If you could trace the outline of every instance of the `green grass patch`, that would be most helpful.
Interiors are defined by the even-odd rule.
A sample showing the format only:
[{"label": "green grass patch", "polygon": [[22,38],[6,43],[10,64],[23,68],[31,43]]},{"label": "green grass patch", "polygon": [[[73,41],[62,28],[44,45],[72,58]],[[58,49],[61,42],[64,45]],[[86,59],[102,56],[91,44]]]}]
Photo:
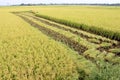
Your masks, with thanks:
[{"label": "green grass patch", "polygon": [[109,51],[116,54],[120,54],[120,48],[116,48],[114,49],[110,49]]},{"label": "green grass patch", "polygon": [[104,43],[100,44],[100,47],[104,48],[108,48],[113,45],[110,43],[102,42]]},{"label": "green grass patch", "polygon": [[88,39],[90,42],[98,44],[100,43],[100,41],[96,39]]}]

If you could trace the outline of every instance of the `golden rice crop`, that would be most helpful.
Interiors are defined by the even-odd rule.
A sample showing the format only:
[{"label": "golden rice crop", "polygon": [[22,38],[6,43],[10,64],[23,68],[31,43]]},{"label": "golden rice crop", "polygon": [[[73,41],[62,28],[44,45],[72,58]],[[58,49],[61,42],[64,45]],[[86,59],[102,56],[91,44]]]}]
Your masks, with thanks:
[{"label": "golden rice crop", "polygon": [[[50,19],[52,18],[56,21],[60,21],[68,25],[70,25],[75,26],[79,24],[72,24],[72,22],[81,23],[89,25],[94,25],[98,27],[111,30],[114,31],[119,32],[119,23],[115,19],[119,20],[119,7],[116,8],[112,7],[96,7],[68,6],[70,7],[62,6],[29,6],[17,7],[13,6],[15,7],[0,7],[0,80],[74,80],[83,79],[90,80],[103,79],[113,80],[120,79],[119,74],[120,73],[119,64],[113,66],[113,65],[106,62],[99,62],[98,60],[96,64],[95,64],[90,61],[85,59],[83,56],[86,55],[91,56],[96,58],[101,57],[98,59],[106,58],[114,60],[115,59],[119,59],[117,61],[120,59],[119,56],[116,58],[113,54],[113,53],[107,55],[103,54],[107,52],[103,52],[102,54],[96,50],[94,48],[89,50],[81,56],[67,46],[60,42],[57,42],[47,35],[44,34],[37,29],[32,26],[24,21],[19,17],[9,12],[24,11],[33,11],[37,12],[37,14]],[[78,36],[71,33],[71,32],[58,29],[51,26],[46,26],[46,24],[41,23],[32,19],[34,22],[49,28],[50,29],[57,32],[62,34],[68,37],[70,37],[74,36],[75,38],[72,40],[79,41],[80,41],[80,36],[78,39]],[[81,39],[82,41],[80,44],[88,45],[89,43],[89,47],[96,47],[90,43]],[[107,37],[110,32],[106,33],[103,30],[101,34],[104,35],[104,33]],[[96,29],[90,29],[93,30],[96,34],[98,30],[99,32],[99,28],[94,28]],[[81,27],[85,30],[89,29],[85,25]],[[110,22],[106,24],[107,20],[110,20]],[[112,22],[116,23],[114,24],[116,25],[112,25]],[[99,66],[97,69],[96,65]],[[117,19],[116,15],[118,15]],[[101,15],[100,17],[97,16]],[[70,21],[65,21],[68,20]]]}]

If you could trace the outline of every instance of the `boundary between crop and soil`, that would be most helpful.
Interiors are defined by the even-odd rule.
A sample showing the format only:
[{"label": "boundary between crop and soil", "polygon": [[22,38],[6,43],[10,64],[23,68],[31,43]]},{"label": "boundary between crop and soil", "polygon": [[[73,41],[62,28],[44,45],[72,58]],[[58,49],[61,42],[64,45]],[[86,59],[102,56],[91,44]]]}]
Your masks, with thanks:
[{"label": "boundary between crop and soil", "polygon": [[[43,20],[35,16],[30,16],[32,15],[23,14],[26,16],[31,17],[37,20],[38,21],[39,21],[50,26],[56,27],[60,29],[62,29],[66,31],[69,31],[74,34],[77,35],[81,36],[81,37],[86,39],[87,41],[88,38],[92,39],[98,39],[96,37],[91,37],[82,33],[78,32],[79,31],[74,31],[71,29],[66,28],[61,26],[54,23],[50,23],[49,21]],[[100,37],[98,40],[101,42],[99,43],[94,43],[97,44],[101,44],[102,42],[106,42],[111,43],[113,42],[106,40],[102,40]],[[95,42],[90,42],[93,43]]]},{"label": "boundary between crop and soil", "polygon": [[115,40],[120,41],[120,33],[118,32],[116,32],[108,30],[101,28],[100,28],[93,26],[89,26],[85,24],[75,23],[77,22],[72,22],[67,20],[61,19],[56,18],[45,15],[34,13],[36,12],[28,11],[34,14],[35,16],[50,20],[55,22],[69,26],[73,28],[81,29],[82,30],[92,33],[105,37],[111,39]]},{"label": "boundary between crop and soil", "polygon": [[[95,37],[90,37],[82,33],[75,31],[71,30],[73,29],[68,29],[59,25],[52,23],[50,23],[50,22],[37,17],[33,15],[33,16],[25,14],[22,15],[24,15],[32,18],[43,23],[51,26],[56,27],[60,29],[62,29],[66,31],[69,31],[74,34],[81,36],[83,38],[84,38],[88,41],[89,41],[88,38],[94,39],[98,39]],[[120,43],[116,44],[112,43],[112,41],[109,41],[105,40],[105,41],[101,39],[99,39],[100,43],[94,43],[97,44],[101,44],[103,42],[111,43],[112,45],[106,48],[102,47],[97,48],[97,50],[99,50],[101,52],[106,51],[107,53],[109,49],[116,48],[120,48]],[[93,43],[95,42],[90,42]],[[118,55],[119,57],[119,54]]]}]

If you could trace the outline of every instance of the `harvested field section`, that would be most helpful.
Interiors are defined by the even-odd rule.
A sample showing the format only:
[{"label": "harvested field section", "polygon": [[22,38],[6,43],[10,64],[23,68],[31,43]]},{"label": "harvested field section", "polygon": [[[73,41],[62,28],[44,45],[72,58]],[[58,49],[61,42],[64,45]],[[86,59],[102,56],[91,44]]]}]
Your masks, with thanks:
[{"label": "harvested field section", "polygon": [[44,19],[46,18],[39,17],[35,17],[35,15],[33,13],[29,12],[24,12],[26,13],[23,12],[22,14],[33,18],[42,22],[50,26],[56,27],[62,29],[69,31],[73,33],[81,36],[82,37],[90,38],[95,39],[97,39],[104,42],[111,42],[111,40],[107,38],[102,37],[98,35],[92,34],[85,31],[76,29],[73,27],[73,28],[69,26],[67,26],[54,22],[50,20]]},{"label": "harvested field section", "polygon": [[[87,48],[96,48],[98,45],[96,45],[94,43],[90,43],[90,42],[89,43],[88,40],[78,35],[74,34],[67,30],[64,30],[64,29],[60,29],[61,28],[53,27],[53,26],[49,26],[49,25],[45,24],[31,17],[28,17],[26,16],[28,18],[34,22],[38,24],[41,25],[49,29],[59,33],[65,36],[67,36],[69,38],[76,41],[80,44],[84,45],[85,47],[87,47]],[[83,44],[84,42],[85,44]],[[86,44],[88,44],[86,45]],[[93,47],[92,47],[93,46]]]},{"label": "harvested field section", "polygon": [[68,28],[69,26],[64,27],[64,25],[62,25],[55,23],[52,22],[41,18],[38,18],[33,15],[32,16],[30,15],[22,14],[27,16],[30,17],[31,17],[41,22],[46,24],[47,25],[59,28],[60,29],[62,29],[66,31],[70,31],[70,32],[79,36],[85,39],[94,39],[99,41],[97,42],[92,42],[98,44],[99,44],[103,42],[112,42],[110,40],[101,38],[97,36],[96,37],[92,35],[92,36],[85,34],[85,32],[83,33],[84,32],[79,32],[80,30],[78,32],[77,28],[75,31],[73,28]]}]

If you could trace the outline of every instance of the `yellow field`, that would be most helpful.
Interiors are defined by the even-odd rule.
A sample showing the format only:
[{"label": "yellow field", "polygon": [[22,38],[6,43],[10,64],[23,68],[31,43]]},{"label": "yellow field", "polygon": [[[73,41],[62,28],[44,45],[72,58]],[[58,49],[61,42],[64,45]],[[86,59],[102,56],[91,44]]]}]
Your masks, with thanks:
[{"label": "yellow field", "polygon": [[[119,41],[117,41],[93,34],[89,33],[89,32],[77,29],[76,28],[60,24],[44,18],[35,16],[34,13],[27,12],[29,11],[33,11],[37,13],[38,14],[46,15],[51,17],[55,17],[55,18],[68,20],[72,22],[82,23],[87,25],[91,25],[113,31],[120,32],[120,22],[119,24],[120,18],[120,8],[118,7],[107,7],[73,6],[24,6],[22,7],[18,6],[15,6],[11,7],[0,7],[0,80],[90,80],[103,79],[110,80],[114,79],[115,80],[120,79],[119,75],[120,71],[120,56],[119,58],[120,48]],[[81,52],[84,47],[85,51]],[[21,12],[23,11],[28,11],[26,12]],[[15,13],[10,13],[12,12],[17,12]],[[52,34],[55,33],[56,31],[56,34]],[[39,27],[44,27],[42,28]],[[49,31],[51,30],[52,32]]]}]

